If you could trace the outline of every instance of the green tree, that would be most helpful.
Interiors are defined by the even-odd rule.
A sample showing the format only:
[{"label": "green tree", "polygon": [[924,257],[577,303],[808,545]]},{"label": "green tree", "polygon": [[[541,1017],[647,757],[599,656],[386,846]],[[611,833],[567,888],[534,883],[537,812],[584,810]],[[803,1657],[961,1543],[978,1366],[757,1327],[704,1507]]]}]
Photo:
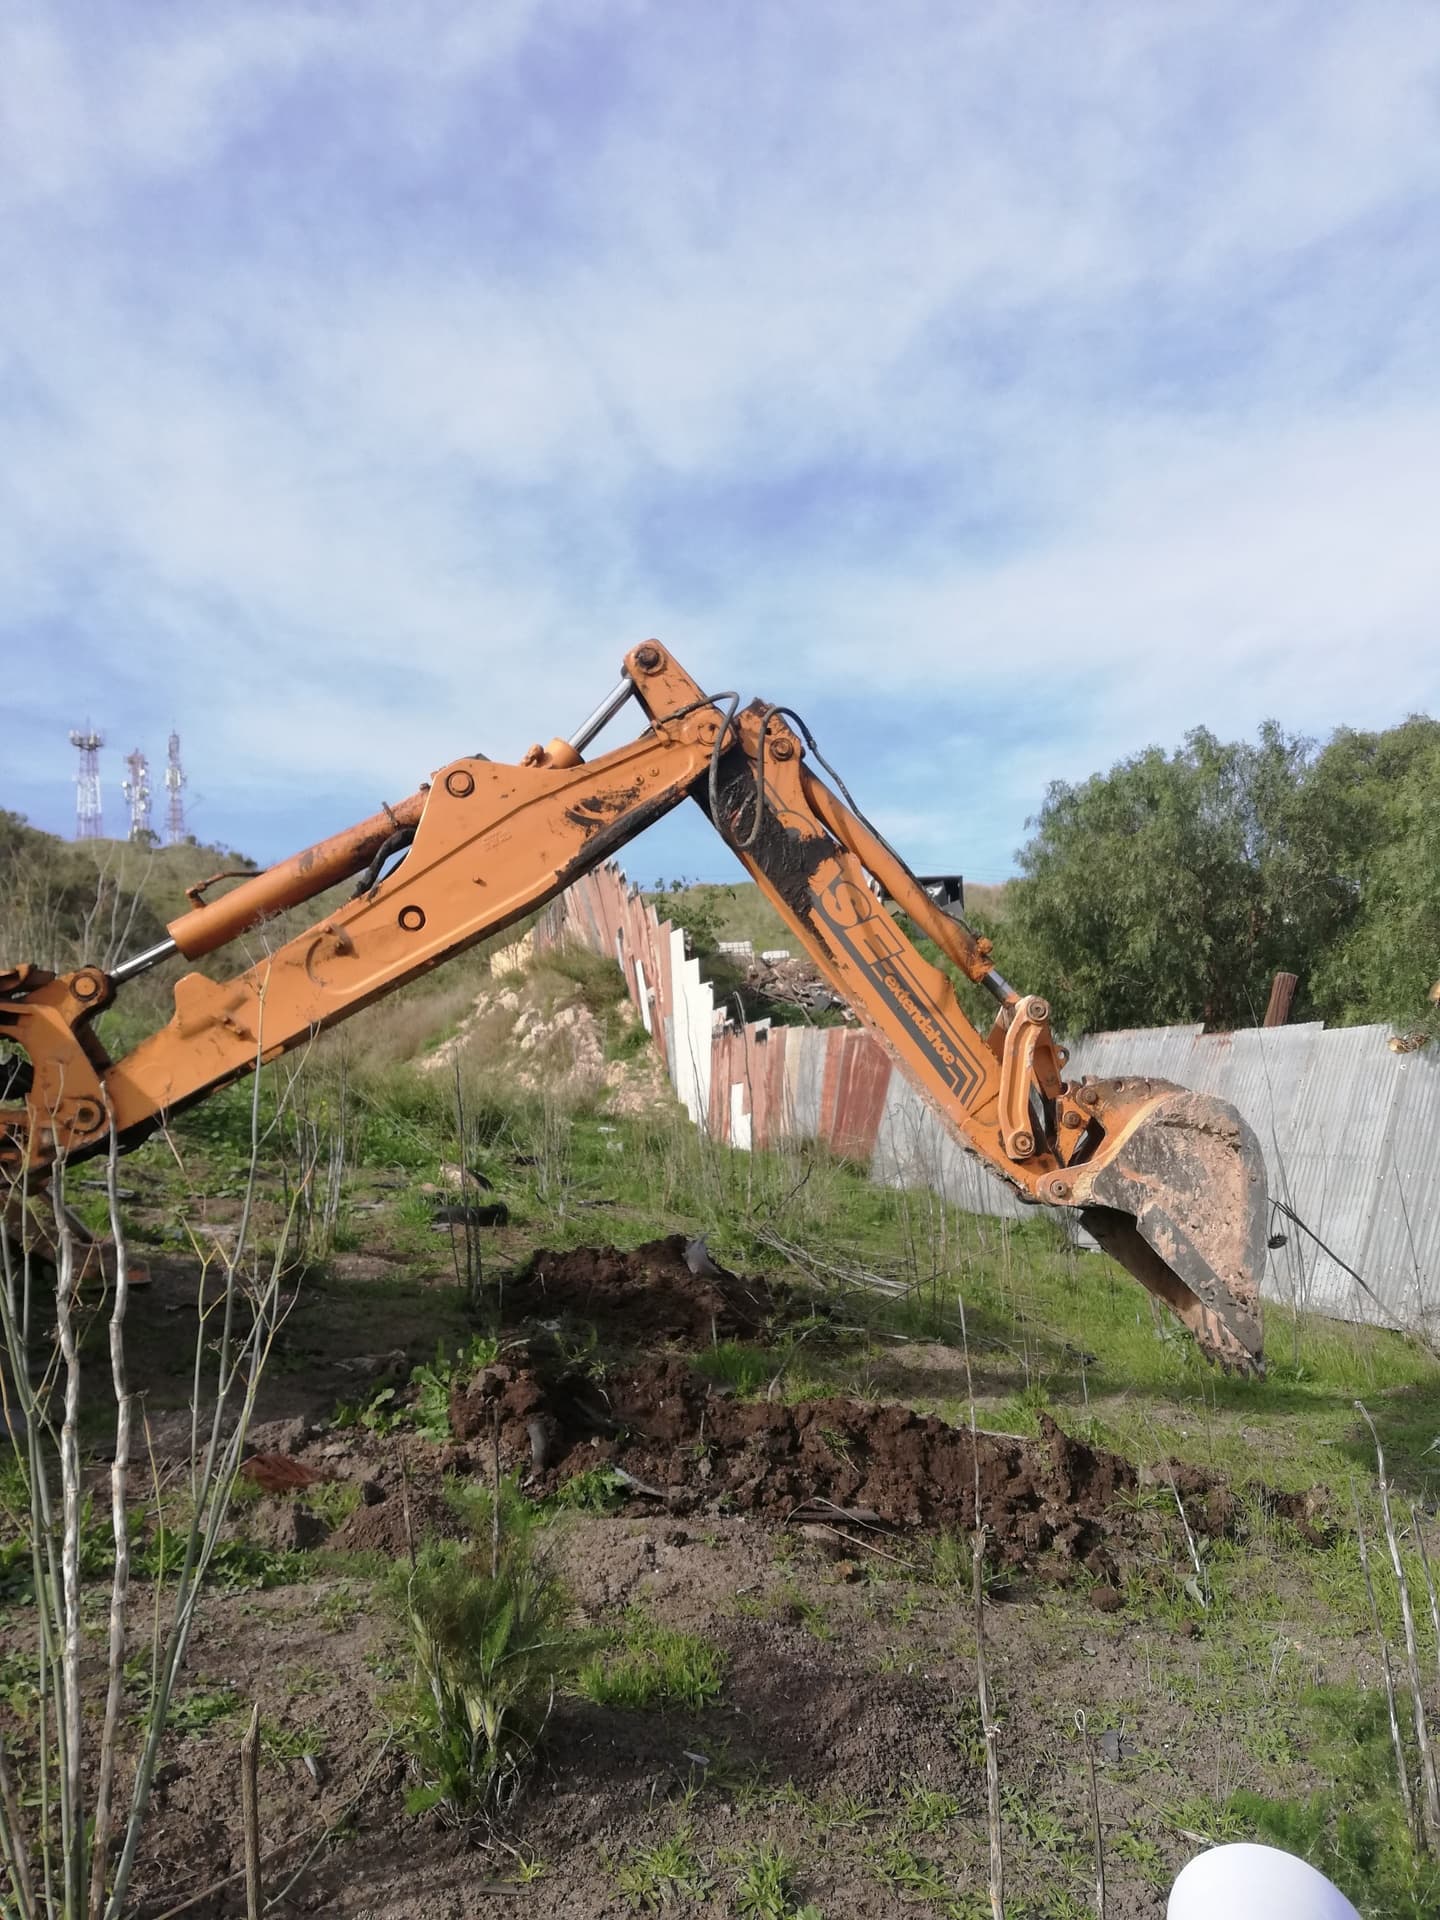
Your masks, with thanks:
[{"label": "green tree", "polygon": [[1295,971],[1304,981],[1326,946],[1348,923],[1357,905],[1353,883],[1335,871],[1322,810],[1305,804],[1311,745],[1268,722],[1256,743],[1223,743],[1207,730],[1193,730],[1175,753],[1152,747],[1081,784],[1052,784],[1020,859],[1021,877],[1007,891],[1000,965],[1018,984],[1046,994],[1067,1031],[1203,1020],[1220,1029],[1258,1022],[1275,970]]},{"label": "green tree", "polygon": [[1345,925],[1318,959],[1310,984],[1316,1010],[1333,1023],[1388,1021],[1402,1028],[1440,1030],[1440,1014],[1426,994],[1440,975],[1440,721],[1414,716],[1384,732],[1338,731],[1318,757],[1306,783],[1305,809],[1330,845],[1338,880],[1351,903]]}]

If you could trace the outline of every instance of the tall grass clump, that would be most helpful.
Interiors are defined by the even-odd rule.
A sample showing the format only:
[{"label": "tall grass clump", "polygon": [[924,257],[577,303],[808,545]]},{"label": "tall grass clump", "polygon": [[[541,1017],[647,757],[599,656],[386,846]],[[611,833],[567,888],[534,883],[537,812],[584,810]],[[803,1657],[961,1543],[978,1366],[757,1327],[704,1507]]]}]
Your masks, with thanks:
[{"label": "tall grass clump", "polygon": [[421,1552],[405,1583],[404,1596],[414,1660],[414,1675],[400,1731],[418,1781],[407,1802],[413,1812],[435,1808],[456,1823],[495,1818],[513,1802],[537,1756],[558,1689],[584,1663],[590,1639],[570,1626],[571,1602],[540,1540],[532,1533],[512,1533],[492,1563],[475,1547],[433,1542]]}]

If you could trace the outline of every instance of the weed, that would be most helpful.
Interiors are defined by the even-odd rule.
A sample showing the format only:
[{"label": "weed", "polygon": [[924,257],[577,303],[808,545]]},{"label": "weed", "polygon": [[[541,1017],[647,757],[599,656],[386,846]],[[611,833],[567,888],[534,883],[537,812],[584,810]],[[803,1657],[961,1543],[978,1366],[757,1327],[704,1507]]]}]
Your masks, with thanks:
[{"label": "weed", "polygon": [[[236,1592],[251,1589],[265,1589],[292,1584],[306,1577],[313,1565],[309,1554],[272,1549],[244,1539],[219,1540],[213,1549],[207,1572],[208,1583],[225,1591]],[[184,1558],[184,1538],[161,1524],[137,1549],[132,1549],[132,1573],[156,1580],[173,1577]]]},{"label": "weed", "polygon": [[734,1884],[733,1911],[744,1920],[800,1920],[805,1914],[816,1915],[816,1908],[799,1906],[795,1885],[796,1863],[772,1842],[766,1841],[749,1850],[740,1857]]},{"label": "weed", "polygon": [[635,1708],[673,1704],[694,1711],[710,1706],[721,1696],[727,1664],[722,1651],[701,1637],[654,1624],[635,1612],[628,1616],[620,1645],[587,1661],[576,1677],[577,1692],[595,1704]]},{"label": "weed", "polygon": [[1170,1877],[1165,1857],[1155,1840],[1145,1833],[1135,1828],[1126,1828],[1116,1835],[1111,1842],[1112,1850],[1116,1856],[1130,1863],[1149,1884],[1161,1888],[1168,1885]]},{"label": "weed", "polygon": [[[468,1536],[475,1541],[488,1543],[492,1534],[493,1491],[490,1486],[470,1478],[451,1476],[444,1482],[444,1497],[464,1526]],[[553,1515],[527,1498],[513,1477],[503,1476],[500,1487],[500,1530],[503,1538],[513,1543],[525,1541],[542,1534],[553,1522]]]},{"label": "weed", "polygon": [[676,1901],[701,1902],[714,1890],[714,1880],[693,1848],[693,1829],[683,1824],[668,1838],[650,1847],[629,1849],[623,1860],[617,1862],[606,1858],[621,1893],[631,1906],[651,1912]]},{"label": "weed", "polygon": [[[933,1585],[969,1596],[973,1586],[973,1542],[970,1534],[945,1530],[934,1537],[929,1550],[929,1576]],[[987,1560],[982,1568],[983,1590],[987,1596],[999,1597],[1005,1594],[1014,1581],[1010,1572],[992,1560]],[[906,1599],[914,1612],[922,1602],[913,1591]]]},{"label": "weed", "polygon": [[443,1341],[438,1344],[434,1361],[417,1364],[409,1375],[410,1400],[404,1401],[395,1387],[383,1387],[366,1402],[345,1402],[336,1407],[332,1423],[338,1427],[359,1426],[383,1436],[404,1427],[440,1444],[451,1437],[449,1410],[452,1387],[457,1379],[467,1380],[496,1358],[499,1348],[496,1339],[478,1334],[456,1353],[447,1359]]},{"label": "weed", "polygon": [[9,1651],[0,1656],[0,1701],[19,1719],[25,1719],[39,1692],[39,1666],[32,1655],[16,1651]]},{"label": "weed", "polygon": [[877,1878],[885,1886],[900,1894],[932,1903],[948,1916],[956,1916],[956,1920],[968,1920],[968,1914],[948,1885],[938,1863],[916,1852],[901,1840],[893,1837],[870,1844],[866,1849],[866,1855]]},{"label": "weed", "polygon": [[326,1742],[323,1734],[313,1728],[286,1728],[262,1718],[260,1731],[261,1751],[265,1758],[275,1764],[286,1764],[298,1760],[318,1757],[325,1752]]},{"label": "weed", "polygon": [[350,1582],[343,1582],[324,1593],[317,1601],[314,1608],[315,1617],[326,1631],[338,1633],[344,1631],[363,1608],[364,1602]]},{"label": "weed", "polygon": [[903,1808],[899,1823],[906,1833],[934,1835],[941,1833],[959,1814],[959,1803],[951,1795],[924,1787],[917,1782],[909,1782],[902,1789]]},{"label": "weed", "polygon": [[613,1468],[595,1467],[583,1471],[562,1484],[550,1498],[550,1503],[557,1508],[595,1514],[613,1514],[625,1501],[627,1494],[625,1483]]},{"label": "weed", "polygon": [[558,1686],[583,1661],[589,1642],[567,1626],[571,1602],[540,1549],[524,1534],[507,1541],[495,1576],[472,1554],[450,1543],[429,1543],[402,1589],[412,1635],[415,1675],[401,1732],[421,1782],[408,1801],[413,1811],[439,1806],[454,1820],[496,1813],[510,1802],[536,1752]]},{"label": "weed", "polygon": [[842,1791],[823,1804],[821,1811],[821,1824],[827,1828],[858,1828],[881,1816],[882,1809],[866,1801],[863,1797]]},{"label": "weed", "polygon": [[1039,1806],[1032,1797],[1018,1793],[1007,1793],[1002,1799],[1003,1821],[1006,1832],[1028,1847],[1053,1855],[1062,1854],[1077,1847],[1081,1842],[1059,1817]]},{"label": "weed", "polygon": [[[214,1686],[193,1686],[172,1693],[167,1714],[167,1728],[181,1737],[206,1731],[211,1726],[238,1713],[243,1705],[239,1694],[231,1689]],[[125,1686],[137,1703],[134,1717],[142,1726],[154,1708],[154,1674],[149,1654],[136,1654],[124,1663]]]},{"label": "weed", "polygon": [[321,1481],[305,1489],[302,1498],[303,1507],[326,1522],[332,1530],[341,1525],[360,1504],[361,1492],[359,1484],[353,1481]]}]

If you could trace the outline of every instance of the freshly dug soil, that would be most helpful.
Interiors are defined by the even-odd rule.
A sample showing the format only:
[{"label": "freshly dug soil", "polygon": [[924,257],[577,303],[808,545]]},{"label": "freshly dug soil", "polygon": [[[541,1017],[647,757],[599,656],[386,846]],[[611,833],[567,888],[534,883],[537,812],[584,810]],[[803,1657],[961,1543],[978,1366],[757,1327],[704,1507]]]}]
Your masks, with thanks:
[{"label": "freshly dug soil", "polygon": [[457,1538],[465,1531],[458,1516],[439,1493],[429,1488],[411,1487],[407,1490],[396,1489],[378,1504],[363,1504],[355,1508],[329,1542],[334,1548],[348,1552],[380,1552],[395,1558],[409,1555],[411,1548],[427,1539]]},{"label": "freshly dug soil", "polygon": [[777,1310],[776,1299],[764,1281],[722,1273],[720,1277],[696,1278],[685,1264],[685,1236],[673,1235],[624,1253],[612,1247],[535,1252],[527,1266],[505,1289],[506,1318],[550,1319],[568,1312],[633,1341],[667,1340],[690,1343],[755,1334]]},{"label": "freshly dug soil", "polygon": [[[1033,1565],[1045,1553],[1082,1561],[1143,1531],[1143,1518],[1116,1500],[1139,1485],[1139,1471],[1122,1457],[1072,1439],[1042,1413],[1039,1439],[970,1432],[904,1406],[832,1398],[791,1405],[739,1401],[702,1378],[680,1357],[659,1357],[611,1372],[602,1382],[573,1375],[550,1381],[535,1367],[493,1365],[451,1396],[451,1424],[460,1443],[490,1443],[498,1407],[502,1458],[538,1491],[549,1491],[588,1467],[615,1464],[643,1485],[641,1504],[683,1514],[705,1507],[786,1519],[821,1502],[845,1512],[866,1512],[894,1529],[970,1529],[976,1522],[976,1495],[997,1559],[1015,1566]],[[1221,1535],[1233,1528],[1237,1506],[1229,1489],[1197,1469],[1176,1467],[1173,1479],[1192,1529]],[[1271,1495],[1271,1510],[1309,1527],[1312,1513],[1306,1495]]]}]

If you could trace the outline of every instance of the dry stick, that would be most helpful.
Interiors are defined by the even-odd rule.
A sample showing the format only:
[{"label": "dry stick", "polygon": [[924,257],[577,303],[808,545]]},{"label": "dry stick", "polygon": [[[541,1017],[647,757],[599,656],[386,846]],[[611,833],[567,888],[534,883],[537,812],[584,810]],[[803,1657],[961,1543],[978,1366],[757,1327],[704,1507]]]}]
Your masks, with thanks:
[{"label": "dry stick", "polygon": [[241,1792],[247,1920],[261,1920],[263,1906],[258,1796],[258,1762],[260,1714],[258,1698],[253,1707],[249,1726],[241,1744]]},{"label": "dry stick", "polygon": [[1096,1920],[1106,1920],[1106,1902],[1103,1841],[1093,1743],[1089,1733],[1086,1713],[1082,1708],[1075,1713],[1075,1725],[1083,1741],[1088,1769],[1090,1803],[1094,1841],[1095,1863]]},{"label": "dry stick", "polygon": [[1205,1573],[1195,1537],[1186,1514],[1169,1457],[1162,1448],[1158,1436],[1146,1417],[1146,1425],[1151,1435],[1152,1443],[1160,1454],[1166,1475],[1182,1525],[1195,1577],[1195,1585],[1199,1603],[1203,1610],[1207,1607]]},{"label": "dry stick", "polygon": [[1429,1563],[1423,1532],[1417,1510],[1412,1503],[1411,1517],[1429,1602],[1434,1633],[1437,1668],[1440,1668],[1440,1603]]},{"label": "dry stick", "polygon": [[1004,1872],[998,1763],[998,1730],[991,1709],[985,1652],[983,1576],[986,1532],[980,1514],[980,1472],[976,1415],[963,1294],[958,1300],[969,1405],[974,1481],[974,1532],[972,1567],[973,1604],[976,1640],[977,1693],[986,1753],[987,1803],[990,1866],[988,1883],[993,1920],[1004,1920]]},{"label": "dry stick", "polygon": [[1000,1798],[997,1743],[998,1728],[993,1719],[990,1702],[984,1640],[983,1587],[985,1528],[977,1523],[974,1539],[972,1568],[976,1653],[977,1690],[986,1750],[987,1812],[989,1835],[989,1891],[993,1920],[1004,1920],[1004,1873],[1000,1823]]},{"label": "dry stick", "polygon": [[[364,1797],[392,1743],[387,1737],[355,1793],[336,1813],[325,1815],[308,1827],[271,1847],[261,1857],[260,1866],[270,1865],[299,1844],[317,1834],[319,1838],[307,1860],[292,1878],[266,1905],[273,1906],[283,1898],[318,1849]],[[245,1876],[247,1869],[243,1866],[193,1893],[177,1904],[154,1916],[154,1920],[173,1920],[211,1898]]]},{"label": "dry stick", "polygon": [[0,1737],[0,1797],[3,1801],[7,1829],[14,1842],[14,1856],[7,1861],[21,1905],[20,1910],[27,1917],[37,1912],[20,1818],[19,1802],[4,1743]]},{"label": "dry stick", "polygon": [[396,1442],[396,1453],[400,1470],[402,1514],[408,1557],[412,1570],[416,1567],[417,1561],[410,1500],[408,1468],[402,1444]]},{"label": "dry stick", "polygon": [[91,1859],[90,1910],[98,1916],[103,1910],[113,1813],[112,1798],[128,1629],[129,1575],[129,1533],[126,1508],[130,1454],[132,1404],[125,1361],[124,1330],[129,1288],[129,1259],[119,1207],[118,1174],[118,1144],[108,1088],[103,1095],[111,1127],[106,1179],[111,1237],[114,1245],[115,1281],[109,1328],[109,1346],[116,1411],[116,1442],[110,1477],[112,1531],[115,1554],[109,1625],[107,1694],[100,1748]]},{"label": "dry stick", "polygon": [[1369,1599],[1373,1623],[1379,1643],[1392,1742],[1395,1755],[1398,1787],[1408,1831],[1416,1832],[1415,1808],[1411,1790],[1396,1706],[1394,1682],[1389,1649],[1380,1618],[1357,1496],[1353,1484],[1351,1488],[1361,1565]]},{"label": "dry stick", "polygon": [[61,1634],[56,1723],[58,1745],[64,1900],[66,1910],[80,1910],[85,1838],[81,1811],[82,1763],[81,1661],[82,1647],[80,1552],[83,1494],[80,1472],[78,1433],[81,1373],[75,1315],[81,1281],[75,1255],[75,1237],[58,1183],[51,1192],[57,1235],[55,1305],[57,1337],[64,1366],[64,1407],[59,1446],[62,1511],[61,1583],[54,1602]]},{"label": "dry stick", "polygon": [[1440,1780],[1430,1745],[1421,1678],[1413,1607],[1392,1517],[1383,1453],[1373,1421],[1361,1402],[1354,1403],[1365,1419],[1376,1448],[1380,1496],[1388,1548],[1398,1586],[1421,1775],[1426,1836],[1432,1849],[1440,1849]]}]

